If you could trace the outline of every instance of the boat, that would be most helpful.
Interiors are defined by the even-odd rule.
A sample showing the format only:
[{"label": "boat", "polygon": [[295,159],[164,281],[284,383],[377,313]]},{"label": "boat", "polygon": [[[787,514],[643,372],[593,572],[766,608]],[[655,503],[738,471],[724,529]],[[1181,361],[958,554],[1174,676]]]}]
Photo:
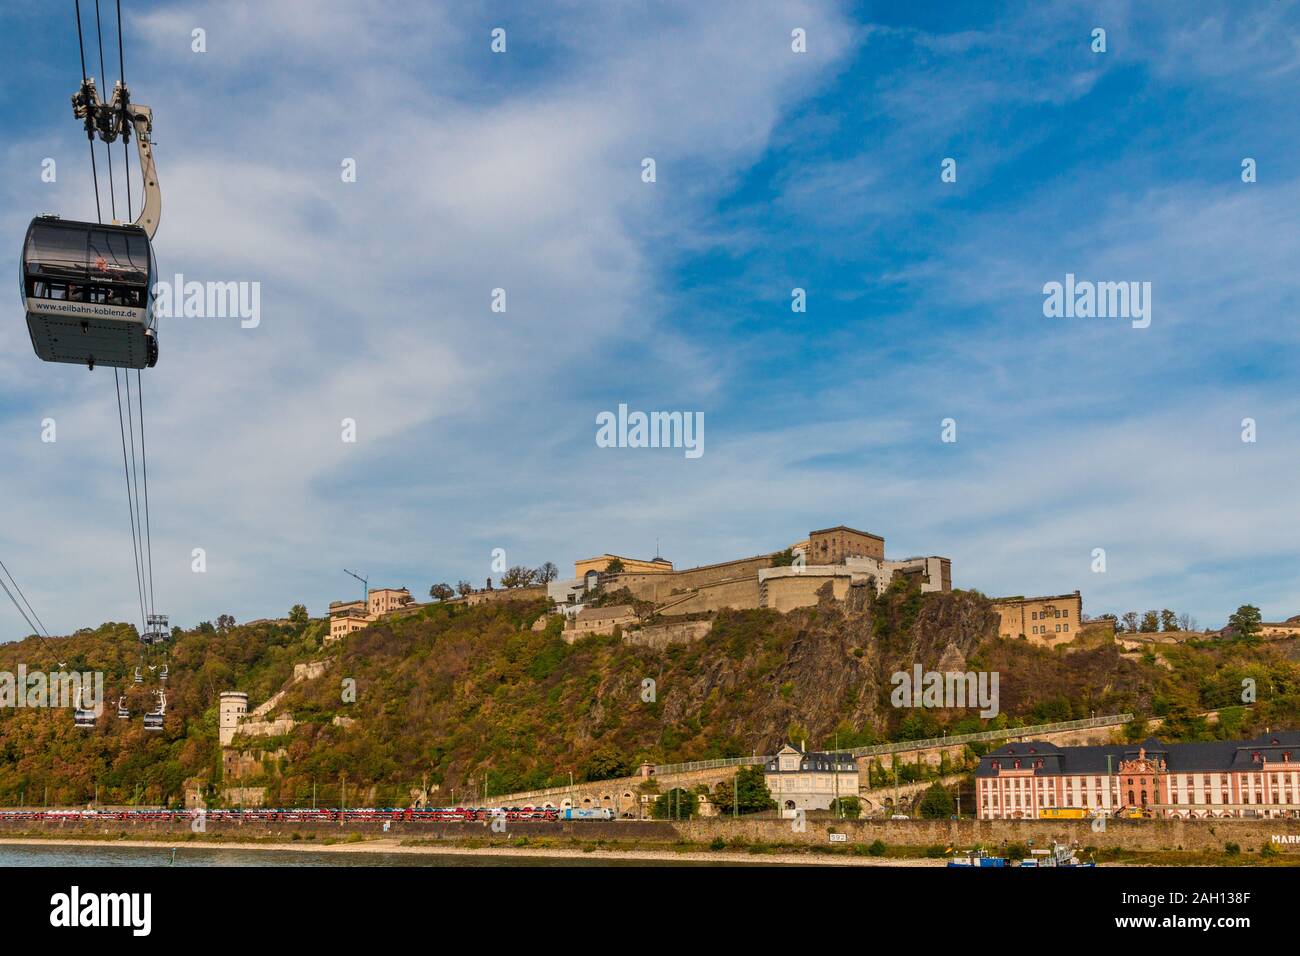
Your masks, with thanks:
[{"label": "boat", "polygon": [[1054,843],[1050,849],[1036,850],[1031,850],[1031,857],[1020,860],[1019,867],[1038,868],[1056,867],[1079,868],[1091,868],[1096,866],[1095,861],[1081,861],[1077,859],[1075,851],[1065,844]]},{"label": "boat", "polygon": [[1009,865],[1006,858],[992,855],[982,849],[975,849],[960,855],[955,855],[947,860],[947,867],[964,868],[1002,867]]}]

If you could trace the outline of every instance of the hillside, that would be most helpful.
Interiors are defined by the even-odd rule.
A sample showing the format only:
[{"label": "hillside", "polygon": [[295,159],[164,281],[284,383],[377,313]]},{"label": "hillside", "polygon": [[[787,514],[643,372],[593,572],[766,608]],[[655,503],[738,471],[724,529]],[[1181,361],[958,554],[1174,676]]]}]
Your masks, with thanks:
[{"label": "hillside", "polygon": [[[272,786],[271,801],[288,803],[308,800],[315,781],[324,799],[345,772],[350,790],[373,787],[377,802],[402,802],[423,776],[446,791],[519,790],[632,771],[640,761],[673,762],[770,752],[788,739],[846,746],[1125,711],[1169,718],[1168,732],[1186,737],[1231,736],[1265,726],[1294,725],[1300,712],[1300,670],[1286,645],[1185,646],[1164,651],[1172,668],[1122,655],[1113,644],[1069,652],[996,639],[990,602],[974,591],[930,595],[895,587],[878,600],[861,589],[847,605],[829,601],[784,615],[766,609],[720,613],[711,634],[696,643],[658,651],[627,644],[618,637],[589,637],[569,646],[560,638],[558,617],[539,633],[529,627],[544,610],[544,602],[433,606],[411,617],[386,619],[325,648],[325,621],[280,622],[179,633],[170,650],[169,710],[163,734],[146,734],[139,718],[120,722],[109,709],[93,732],[76,731],[67,711],[0,710],[0,802],[13,803],[25,790],[28,802],[73,803],[89,799],[97,782],[104,802],[179,800],[185,779],[220,780],[216,703],[221,690],[246,690],[254,707],[289,682],[295,662],[331,659],[325,677],[290,685],[275,713],[290,712],[299,723],[289,735],[247,744],[286,753],[240,783]],[[891,674],[916,662],[933,669],[950,644],[966,657],[968,669],[999,671],[1002,713],[990,724],[965,711],[901,710],[890,706]],[[105,670],[110,702],[129,680],[139,655],[132,626],[111,623],[55,642],[69,667]],[[1192,713],[1239,703],[1242,677],[1256,679],[1260,704],[1228,713],[1217,728],[1191,718]],[[31,639],[5,652],[33,667],[53,668],[42,645]],[[355,680],[356,702],[343,701],[344,679]],[[137,716],[149,703],[145,692],[135,688]],[[347,727],[331,723],[336,716],[355,720]]]}]

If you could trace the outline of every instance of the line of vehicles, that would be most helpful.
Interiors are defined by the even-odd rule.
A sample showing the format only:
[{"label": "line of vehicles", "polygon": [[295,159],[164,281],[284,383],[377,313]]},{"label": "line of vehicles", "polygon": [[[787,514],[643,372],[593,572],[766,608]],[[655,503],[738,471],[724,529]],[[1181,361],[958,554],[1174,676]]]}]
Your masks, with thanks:
[{"label": "line of vehicles", "polygon": [[54,822],[167,822],[190,821],[201,815],[210,821],[253,822],[470,822],[503,819],[510,821],[611,820],[616,816],[610,808],[525,807],[359,808],[340,809],[276,808],[212,809],[206,811],[152,808],[128,809],[22,809],[0,810],[0,823],[11,821]]},{"label": "line of vehicles", "polygon": [[1058,807],[1056,808],[1039,808],[1038,813],[1038,819],[1092,819],[1100,816],[1115,819],[1148,819],[1154,817],[1150,808],[1134,807],[1121,807],[1113,811],[1109,811],[1102,808],[1076,808]]}]

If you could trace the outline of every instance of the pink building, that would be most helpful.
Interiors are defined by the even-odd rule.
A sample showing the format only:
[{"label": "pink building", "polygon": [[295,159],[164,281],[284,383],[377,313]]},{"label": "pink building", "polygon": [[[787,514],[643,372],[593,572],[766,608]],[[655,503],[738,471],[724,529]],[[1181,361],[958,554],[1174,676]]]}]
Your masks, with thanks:
[{"label": "pink building", "polygon": [[1256,818],[1300,817],[1300,732],[1279,732],[1244,741],[1164,744],[1152,737],[1140,744],[1062,747],[1039,740],[1008,744],[982,757],[976,775],[978,816],[982,819],[1036,819],[1042,817],[1114,815],[1198,819],[1233,817]]}]

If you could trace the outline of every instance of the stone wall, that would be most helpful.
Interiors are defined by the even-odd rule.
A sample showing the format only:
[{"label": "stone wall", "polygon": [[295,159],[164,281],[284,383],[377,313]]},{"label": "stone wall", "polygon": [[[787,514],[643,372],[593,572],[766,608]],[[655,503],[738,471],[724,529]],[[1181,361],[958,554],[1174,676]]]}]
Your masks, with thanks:
[{"label": "stone wall", "polygon": [[[561,787],[492,796],[491,801],[513,806],[567,805],[570,798],[579,806],[605,806],[621,808],[629,802],[622,794],[635,793],[649,779],[655,780],[661,793],[678,786],[690,789],[702,784],[712,790],[721,782],[731,780],[737,771],[736,765],[654,775],[650,777],[634,776],[588,783],[576,783],[573,788]],[[869,767],[878,760],[883,768],[890,768],[895,760],[901,765],[920,762],[932,767],[939,767],[945,752],[952,764],[959,764],[964,756],[966,745],[945,743],[923,748],[912,748],[891,754],[858,757],[860,792],[866,793],[869,786]],[[1118,727],[1110,726],[1043,734],[1028,730],[1022,735],[1013,734],[993,745],[1021,739],[1045,740],[1062,745],[1109,743]]]},{"label": "stone wall", "polygon": [[275,764],[288,754],[284,747],[271,751],[252,749],[241,750],[232,748],[222,748],[222,779],[229,781],[235,781],[248,777],[255,777],[264,772],[263,759],[269,759]]},{"label": "stone wall", "polygon": [[819,601],[818,591],[829,582],[834,600],[844,601],[850,588],[851,574],[846,570],[838,569],[834,575],[819,573],[792,573],[767,576],[762,583],[762,605],[784,613],[797,608],[817,605]]},{"label": "stone wall", "polygon": [[623,635],[624,642],[661,650],[672,644],[694,642],[711,631],[713,621],[703,620],[645,626],[636,630],[625,631]]},{"label": "stone wall", "polygon": [[294,720],[288,716],[282,716],[273,720],[244,720],[237,727],[236,737],[241,735],[250,737],[269,736],[278,736],[290,733],[295,725]]},{"label": "stone wall", "polygon": [[613,576],[604,585],[609,592],[625,587],[638,599],[661,603],[671,600],[674,594],[681,594],[710,585],[741,578],[756,578],[758,570],[772,565],[770,556],[765,555],[667,573],[630,573]]},{"label": "stone wall", "polygon": [[686,614],[721,610],[726,608],[743,609],[760,607],[760,590],[756,571],[753,576],[722,581],[706,585],[680,600],[658,609],[666,614]]},{"label": "stone wall", "polygon": [[491,590],[482,590],[473,592],[465,597],[465,603],[470,606],[502,601],[530,601],[547,597],[547,591],[546,584],[512,588],[495,588]]},{"label": "stone wall", "polygon": [[[878,839],[888,845],[973,847],[978,844],[994,848],[1005,842],[1026,844],[1032,839],[1034,848],[1047,848],[1053,841],[1100,849],[1222,851],[1229,842],[1257,850],[1275,834],[1300,834],[1300,820],[1246,821],[1108,820],[1104,831],[1093,831],[1090,821],[866,820],[851,821],[808,815],[803,833],[794,829],[793,820],[716,818],[673,824],[688,840],[706,843],[719,836],[729,840],[738,837],[753,842],[792,844],[826,844],[829,832],[846,833],[850,843],[869,844]],[[1274,844],[1278,851],[1300,854],[1300,844]]]},{"label": "stone wall", "polygon": [[[939,846],[965,850],[979,844],[994,849],[1006,842],[1046,848],[1054,841],[1099,849],[1222,851],[1228,842],[1256,852],[1276,834],[1300,836],[1300,821],[1109,821],[1105,831],[1093,831],[1088,821],[882,821],[870,820],[850,821],[809,813],[802,833],[794,828],[792,820],[719,817],[674,823],[667,821],[509,821],[504,831],[494,831],[489,822],[447,823],[391,821],[386,832],[382,822],[230,822],[207,818],[204,829],[207,839],[219,835],[233,840],[267,837],[287,838],[294,833],[336,838],[354,832],[369,836],[386,834],[404,839],[509,841],[524,837],[606,842],[624,840],[647,844],[671,844],[684,839],[706,845],[715,838],[788,845],[826,845],[832,832],[847,834],[849,844],[868,845],[877,839],[891,846]],[[26,820],[0,820],[0,832],[137,836],[190,834],[192,822],[183,819],[173,822],[72,820],[39,824]],[[1273,848],[1285,854],[1300,854],[1300,844],[1276,843]],[[260,788],[245,788],[245,806],[252,806]]]},{"label": "stone wall", "polygon": [[231,807],[259,807],[264,806],[266,787],[229,787],[222,790],[222,799],[225,805]]}]

